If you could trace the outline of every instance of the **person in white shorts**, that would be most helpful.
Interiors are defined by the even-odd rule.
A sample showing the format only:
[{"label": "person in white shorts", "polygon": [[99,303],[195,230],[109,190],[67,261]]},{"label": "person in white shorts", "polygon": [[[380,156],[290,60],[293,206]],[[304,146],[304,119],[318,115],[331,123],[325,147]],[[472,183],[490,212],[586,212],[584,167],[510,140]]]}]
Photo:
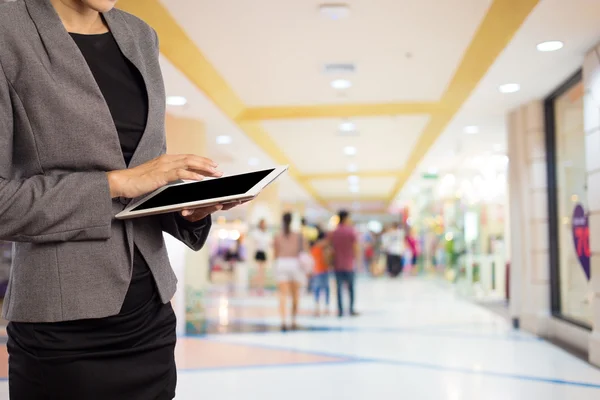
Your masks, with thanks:
[{"label": "person in white shorts", "polygon": [[287,315],[287,301],[290,296],[292,300],[291,319],[291,330],[297,329],[296,318],[298,311],[300,291],[301,286],[305,283],[306,275],[300,263],[300,253],[308,247],[301,233],[292,232],[291,229],[292,216],[289,212],[283,215],[283,230],[275,237],[274,244],[275,266],[275,276],[278,284],[279,294],[279,309],[282,323],[281,327],[282,331],[287,331],[288,327],[286,323]]},{"label": "person in white shorts", "polygon": [[258,290],[259,295],[262,295],[265,287],[266,263],[267,263],[269,250],[272,245],[273,239],[271,235],[268,231],[266,222],[263,218],[259,223],[258,229],[253,234],[253,238],[256,250],[255,255],[255,260],[257,267],[257,274],[255,279],[255,283]]}]

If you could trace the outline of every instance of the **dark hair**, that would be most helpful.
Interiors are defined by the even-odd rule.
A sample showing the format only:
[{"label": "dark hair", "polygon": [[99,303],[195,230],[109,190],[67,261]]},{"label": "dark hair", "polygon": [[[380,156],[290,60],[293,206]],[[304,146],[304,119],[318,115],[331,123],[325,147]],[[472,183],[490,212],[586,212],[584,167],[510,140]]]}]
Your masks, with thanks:
[{"label": "dark hair", "polygon": [[340,224],[344,224],[348,218],[349,216],[349,212],[345,210],[340,210],[338,214]]},{"label": "dark hair", "polygon": [[306,218],[302,217],[304,218],[301,218],[301,224],[302,226],[306,226],[307,225],[307,221]]},{"label": "dark hair", "polygon": [[282,219],[283,225],[283,231],[286,236],[288,236],[291,232],[292,214],[288,212],[284,214]]},{"label": "dark hair", "polygon": [[319,242],[326,238],[327,236],[325,232],[321,227],[317,225],[316,227],[315,227],[317,231],[317,235],[315,239],[310,243],[310,247],[312,248],[314,246]]}]

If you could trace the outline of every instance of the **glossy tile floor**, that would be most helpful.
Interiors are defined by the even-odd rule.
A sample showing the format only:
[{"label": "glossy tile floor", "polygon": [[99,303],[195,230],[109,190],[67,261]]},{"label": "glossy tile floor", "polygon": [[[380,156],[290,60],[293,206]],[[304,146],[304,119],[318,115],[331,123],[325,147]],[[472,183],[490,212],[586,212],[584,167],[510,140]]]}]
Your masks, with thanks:
[{"label": "glossy tile floor", "polygon": [[[283,333],[277,331],[276,297],[272,296],[229,296],[216,290],[208,300],[212,331],[242,331],[246,333],[227,333],[181,337],[177,351],[179,372],[178,400],[194,400],[202,398],[233,400],[242,398],[283,400],[332,399],[486,400],[529,399],[558,400],[600,400],[600,371],[546,342],[524,333],[513,331],[505,320],[487,310],[454,296],[450,288],[439,282],[423,278],[411,278],[400,281],[378,280],[372,281],[365,278],[359,283],[357,308],[362,314],[358,318],[311,317],[312,299],[307,296],[303,301],[302,331]],[[0,399],[7,398],[7,381],[0,382]],[[5,350],[2,348],[0,374],[5,374]]]}]

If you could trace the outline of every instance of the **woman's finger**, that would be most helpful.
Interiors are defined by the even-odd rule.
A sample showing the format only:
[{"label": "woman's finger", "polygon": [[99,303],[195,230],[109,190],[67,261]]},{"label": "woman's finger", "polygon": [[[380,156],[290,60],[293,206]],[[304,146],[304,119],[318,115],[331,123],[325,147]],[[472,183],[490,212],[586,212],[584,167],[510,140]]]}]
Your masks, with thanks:
[{"label": "woman's finger", "polygon": [[192,209],[186,209],[182,211],[181,215],[187,219],[194,222],[198,221],[205,218],[210,215],[223,209],[223,205],[216,205],[214,206],[204,207]]},{"label": "woman's finger", "polygon": [[215,163],[211,160],[196,156],[186,156],[178,161],[178,165],[183,165],[184,168],[204,175],[214,177],[218,177],[222,175],[222,174],[217,168]]},{"label": "woman's finger", "polygon": [[230,203],[223,206],[223,210],[226,211],[238,206],[244,203],[242,202],[233,202],[235,203]]},{"label": "woman's finger", "polygon": [[174,169],[170,170],[166,173],[166,178],[168,182],[174,182],[180,180],[192,180],[199,181],[204,179],[204,176],[195,172],[190,171],[183,168]]}]

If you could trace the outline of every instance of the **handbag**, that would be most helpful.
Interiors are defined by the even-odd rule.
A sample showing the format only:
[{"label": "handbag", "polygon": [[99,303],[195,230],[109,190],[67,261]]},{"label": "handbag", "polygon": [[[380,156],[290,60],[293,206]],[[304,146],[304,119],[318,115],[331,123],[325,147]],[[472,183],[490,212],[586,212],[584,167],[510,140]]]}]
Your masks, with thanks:
[{"label": "handbag", "polygon": [[299,241],[300,239],[299,248],[299,252],[298,257],[300,265],[303,271],[307,274],[312,273],[314,268],[315,262],[311,254],[308,253],[304,248],[304,239],[302,235],[303,234],[299,234]]}]

